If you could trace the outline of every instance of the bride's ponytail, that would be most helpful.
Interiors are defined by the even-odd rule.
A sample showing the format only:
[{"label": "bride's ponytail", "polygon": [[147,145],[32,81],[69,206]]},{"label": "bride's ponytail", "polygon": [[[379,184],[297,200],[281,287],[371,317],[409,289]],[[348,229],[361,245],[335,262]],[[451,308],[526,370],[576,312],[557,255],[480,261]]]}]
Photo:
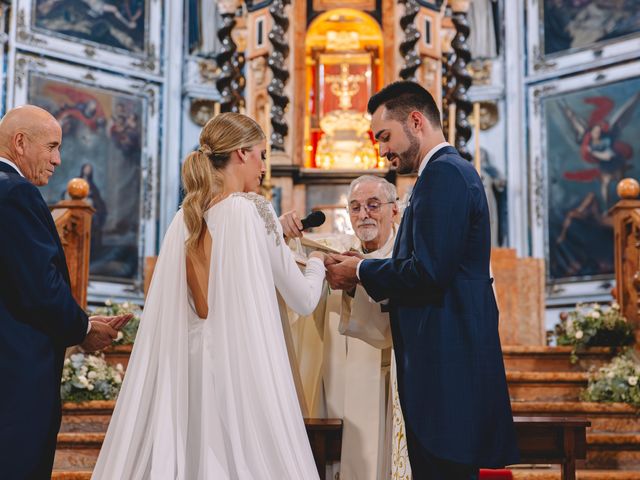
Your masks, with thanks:
[{"label": "bride's ponytail", "polygon": [[204,219],[204,213],[224,191],[224,177],[222,172],[229,162],[232,152],[244,148],[250,148],[265,139],[264,134],[258,124],[253,120],[245,115],[234,113],[223,113],[209,120],[201,132],[199,148],[187,156],[183,164],[182,171],[183,186],[186,194],[182,204],[185,224],[189,233],[186,243],[187,250],[195,248],[206,227]]}]

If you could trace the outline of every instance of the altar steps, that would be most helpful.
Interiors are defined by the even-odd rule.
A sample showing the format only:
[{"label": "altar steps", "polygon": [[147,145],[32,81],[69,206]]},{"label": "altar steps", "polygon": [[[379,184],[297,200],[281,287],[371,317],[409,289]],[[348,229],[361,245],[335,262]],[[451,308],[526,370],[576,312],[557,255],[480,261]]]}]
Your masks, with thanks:
[{"label": "altar steps", "polygon": [[[571,363],[571,347],[542,347],[504,346],[503,350],[508,383],[512,400],[512,408],[514,416],[568,416],[588,418],[593,426],[587,430],[588,459],[578,464],[578,479],[589,480],[640,480],[640,417],[634,408],[624,404],[614,403],[592,403],[579,401],[580,390],[587,385],[587,371],[591,368],[596,368],[607,362],[615,355],[610,348],[596,348],[580,354],[578,363]],[[68,403],[63,406],[63,420],[61,428],[53,478],[57,480],[82,480],[89,479],[110,420],[115,402],[104,401],[79,404]],[[560,478],[560,472],[556,465],[546,468],[513,468],[514,480],[555,480]],[[117,346],[104,353],[110,364],[122,363],[126,368],[131,350],[131,346]]]}]

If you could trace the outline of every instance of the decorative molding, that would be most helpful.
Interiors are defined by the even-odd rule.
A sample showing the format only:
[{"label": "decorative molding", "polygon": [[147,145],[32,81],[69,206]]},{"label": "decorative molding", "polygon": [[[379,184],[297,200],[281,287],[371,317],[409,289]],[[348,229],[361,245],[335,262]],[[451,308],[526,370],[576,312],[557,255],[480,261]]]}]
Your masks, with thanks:
[{"label": "decorative molding", "polygon": [[131,63],[131,66],[143,69],[152,72],[156,70],[158,59],[156,55],[156,48],[154,43],[150,43],[148,50],[148,56],[140,61]]},{"label": "decorative molding", "polygon": [[46,63],[42,59],[31,57],[25,57],[21,56],[16,60],[15,75],[15,82],[18,87],[22,88],[31,66],[31,69],[35,70],[46,67]]},{"label": "decorative molding", "polygon": [[26,14],[24,8],[21,8],[18,13],[17,22],[17,32],[16,34],[18,41],[33,45],[45,45],[48,43],[44,40],[39,38],[29,31],[27,27]]},{"label": "decorative molding", "polygon": [[285,7],[290,4],[291,0],[275,0],[268,10],[273,18],[273,27],[268,36],[269,40],[273,46],[273,50],[268,58],[267,63],[272,72],[272,78],[267,88],[268,93],[272,100],[271,112],[271,136],[269,140],[273,150],[285,151],[284,139],[287,135],[289,128],[285,118],[285,111],[291,101],[285,92],[285,87],[290,75],[286,61],[290,51],[287,34],[289,26],[289,19],[285,12]]},{"label": "decorative molding", "polygon": [[400,18],[400,25],[405,37],[399,46],[400,53],[403,59],[404,63],[399,72],[399,76],[404,80],[410,80],[417,81],[416,72],[421,65],[421,60],[416,48],[416,45],[421,36],[415,25],[415,18],[421,9],[415,0],[403,0],[399,3],[405,4],[404,14]]}]

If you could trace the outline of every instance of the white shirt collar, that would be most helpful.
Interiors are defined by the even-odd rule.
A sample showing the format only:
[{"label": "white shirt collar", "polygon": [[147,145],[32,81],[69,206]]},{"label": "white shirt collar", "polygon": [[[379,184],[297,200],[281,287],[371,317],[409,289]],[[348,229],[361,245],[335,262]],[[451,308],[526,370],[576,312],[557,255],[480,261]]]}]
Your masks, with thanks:
[{"label": "white shirt collar", "polygon": [[418,176],[420,176],[422,172],[429,162],[434,154],[442,148],[443,148],[451,145],[447,142],[442,142],[431,149],[425,156],[421,162],[418,172]]},{"label": "white shirt collar", "polygon": [[0,162],[4,163],[10,166],[15,169],[18,173],[18,174],[24,178],[24,176],[23,174],[18,167],[18,166],[9,160],[3,157],[0,157]]}]

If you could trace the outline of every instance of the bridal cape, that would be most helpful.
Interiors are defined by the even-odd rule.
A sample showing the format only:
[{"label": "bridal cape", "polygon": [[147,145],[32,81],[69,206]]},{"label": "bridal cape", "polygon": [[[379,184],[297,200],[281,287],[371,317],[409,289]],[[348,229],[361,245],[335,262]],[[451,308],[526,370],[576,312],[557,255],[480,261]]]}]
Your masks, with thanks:
[{"label": "bridal cape", "polygon": [[94,479],[125,480],[152,479],[205,480],[297,480],[318,479],[289,364],[276,297],[276,286],[290,307],[302,314],[309,314],[319,301],[325,269],[320,259],[311,259],[303,276],[283,240],[281,227],[270,204],[260,195],[238,193],[226,198],[206,212],[205,219],[213,241],[208,293],[209,313],[207,319],[199,319],[191,304],[186,278],[185,242],[187,235],[182,210],[177,213],[164,238],[126,375],[93,476]]}]

